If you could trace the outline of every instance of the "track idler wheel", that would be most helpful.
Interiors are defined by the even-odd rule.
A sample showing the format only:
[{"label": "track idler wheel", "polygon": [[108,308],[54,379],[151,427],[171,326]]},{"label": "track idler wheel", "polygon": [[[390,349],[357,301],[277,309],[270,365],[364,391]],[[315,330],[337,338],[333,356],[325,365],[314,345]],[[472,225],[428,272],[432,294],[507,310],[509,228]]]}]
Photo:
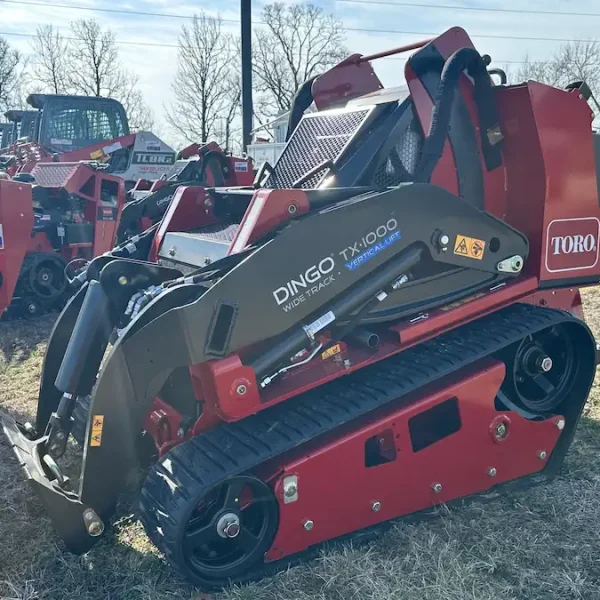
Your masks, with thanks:
[{"label": "track idler wheel", "polygon": [[555,411],[568,396],[573,385],[578,371],[578,353],[573,341],[563,327],[559,325],[544,330],[536,334],[528,336],[513,349],[507,361],[507,374],[504,389],[512,400],[532,413],[544,415]]},{"label": "track idler wheel", "polygon": [[[198,493],[202,488],[199,482],[194,481],[193,489],[174,489],[169,494],[178,498],[170,498],[169,506],[153,507],[155,514],[158,507],[165,517],[158,524],[164,537],[159,546],[165,550],[171,564],[187,578],[203,589],[207,590],[221,588],[230,582],[242,580],[245,574],[260,567],[277,531],[278,523],[278,503],[271,489],[262,481],[254,477],[241,475],[230,478],[198,497]],[[148,497],[165,498],[164,494],[154,488],[147,480],[143,487]],[[157,535],[157,531],[149,531],[148,520],[141,518],[153,542]],[[184,480],[188,482],[189,471]]]},{"label": "track idler wheel", "polygon": [[39,316],[44,313],[44,307],[42,303],[39,298],[32,296],[28,296],[23,298],[21,302],[21,308],[24,318],[33,318]]},{"label": "track idler wheel", "polygon": [[61,258],[55,255],[49,254],[40,254],[36,259],[29,271],[29,287],[40,299],[51,302],[57,300],[65,292],[67,285],[67,281],[64,274],[65,264]]}]

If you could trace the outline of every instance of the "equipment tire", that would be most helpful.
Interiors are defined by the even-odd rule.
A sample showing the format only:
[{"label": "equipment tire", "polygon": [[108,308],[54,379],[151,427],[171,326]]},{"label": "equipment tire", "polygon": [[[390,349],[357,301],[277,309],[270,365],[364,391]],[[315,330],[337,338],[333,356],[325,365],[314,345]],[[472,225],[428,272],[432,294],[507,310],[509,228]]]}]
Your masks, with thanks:
[{"label": "equipment tire", "polygon": [[[221,589],[231,583],[240,583],[250,578],[263,564],[264,554],[270,547],[277,531],[279,519],[278,502],[270,487],[259,479],[246,475],[232,476],[207,492],[200,477],[194,469],[196,449],[193,438],[169,452],[151,469],[142,487],[140,498],[140,518],[149,537],[165,556],[171,565],[187,579],[206,591]],[[227,536],[219,529],[231,514],[238,521],[233,537]]]}]

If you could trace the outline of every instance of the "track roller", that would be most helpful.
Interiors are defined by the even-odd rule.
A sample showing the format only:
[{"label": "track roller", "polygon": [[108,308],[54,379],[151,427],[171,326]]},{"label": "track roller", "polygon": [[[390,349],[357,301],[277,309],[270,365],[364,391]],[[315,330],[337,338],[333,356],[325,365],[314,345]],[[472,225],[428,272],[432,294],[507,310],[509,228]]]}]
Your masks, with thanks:
[{"label": "track roller", "polygon": [[578,355],[572,339],[561,324],[559,324],[528,336],[512,348],[507,357],[507,364],[511,365],[503,389],[515,402],[533,413],[548,414],[555,410],[569,395],[571,388],[574,384],[578,373]]},{"label": "track roller", "polygon": [[[240,574],[254,569],[263,563],[265,553],[271,545],[278,527],[278,503],[271,489],[263,482],[255,477],[243,475],[231,477],[205,493],[199,475],[184,466],[184,462],[191,465],[196,451],[192,440],[178,447],[162,465],[160,472],[156,471],[146,480],[141,493],[142,521],[151,539],[162,538],[160,547],[164,549],[171,563],[187,578],[203,589],[216,589],[227,585],[232,578],[240,582]],[[156,504],[152,498],[157,495],[169,506],[168,518],[155,510]],[[180,487],[182,480],[186,485]]]}]

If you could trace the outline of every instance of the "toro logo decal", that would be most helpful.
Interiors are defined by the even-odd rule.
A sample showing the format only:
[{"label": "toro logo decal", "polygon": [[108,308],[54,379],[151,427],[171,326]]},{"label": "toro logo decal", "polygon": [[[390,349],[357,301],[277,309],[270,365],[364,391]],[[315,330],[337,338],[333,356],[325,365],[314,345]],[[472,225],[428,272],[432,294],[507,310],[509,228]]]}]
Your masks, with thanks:
[{"label": "toro logo decal", "polygon": [[600,244],[600,220],[594,217],[587,218],[559,219],[551,221],[548,226],[546,240],[546,270],[551,273],[558,272],[573,271],[593,268],[598,263]]}]

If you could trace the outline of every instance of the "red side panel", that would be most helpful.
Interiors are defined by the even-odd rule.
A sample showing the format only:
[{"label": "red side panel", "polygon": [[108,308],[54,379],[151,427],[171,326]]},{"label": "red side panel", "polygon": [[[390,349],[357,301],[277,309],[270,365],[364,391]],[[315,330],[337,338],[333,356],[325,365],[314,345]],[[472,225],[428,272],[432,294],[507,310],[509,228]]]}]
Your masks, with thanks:
[{"label": "red side panel", "polygon": [[506,222],[525,234],[529,241],[529,258],[525,263],[524,272],[528,275],[539,277],[542,240],[542,226],[544,215],[545,189],[545,168],[527,86],[497,89],[498,108],[500,112],[504,139],[503,158],[506,170],[507,204]]},{"label": "red side panel", "polygon": [[[126,200],[125,181],[120,178],[108,175],[99,175],[96,179],[96,202],[92,204],[92,209],[96,211],[92,222],[95,224],[94,231],[94,238],[93,255],[97,256],[109,251],[115,246],[117,226]],[[107,198],[106,193],[117,189],[117,203],[115,207],[113,204],[113,197]]]},{"label": "red side panel", "polygon": [[33,216],[32,195],[30,186],[22,183],[0,180],[0,313],[9,306],[27,248],[30,241],[34,221]]},{"label": "red side panel", "polygon": [[291,218],[308,212],[310,207],[305,191],[299,190],[267,190],[256,191],[227,254],[235,254],[242,251],[247,245],[251,244],[259,238]]},{"label": "red side panel", "polygon": [[542,235],[541,280],[558,280],[568,278],[593,277],[600,279],[599,247],[600,243],[600,214],[591,124],[593,116],[588,104],[576,94],[570,93],[536,83],[529,83],[529,90],[537,126],[546,173],[546,199]]},{"label": "red side panel", "polygon": [[[548,462],[539,458],[541,450],[550,455],[562,433],[556,423],[560,416],[539,422],[526,419],[515,412],[497,412],[494,399],[506,372],[502,362],[487,361],[479,364],[479,370],[465,372],[449,384],[428,387],[419,394],[399,399],[395,404],[367,417],[361,423],[336,434],[318,445],[314,444],[285,458],[279,457],[270,468],[279,474],[273,483],[279,503],[279,529],[265,560],[276,560],[326,540],[397,517],[413,513],[457,498],[487,491],[495,485],[541,471]],[[418,436],[422,419],[442,419],[436,438]],[[283,478],[291,475],[297,477],[297,499],[290,501],[283,496]],[[498,422],[504,423],[508,434],[500,441],[495,434]],[[367,458],[367,449],[374,453],[373,445],[378,449],[379,460],[371,463]],[[304,527],[307,520],[312,521],[312,527]]]},{"label": "red side panel", "polygon": [[182,186],[178,187],[168,208],[162,219],[155,236],[149,258],[150,261],[156,261],[157,254],[166,233],[170,231],[188,231],[192,229],[219,222],[213,213],[213,202],[205,188],[195,186],[191,187]]},{"label": "red side panel", "polygon": [[507,221],[527,235],[530,242],[530,258],[525,267],[528,273],[539,277],[542,282],[591,283],[600,280],[600,209],[597,187],[597,178],[591,127],[592,114],[588,105],[579,95],[533,82],[523,85],[499,90],[498,94],[505,138],[504,155],[507,171],[508,208]]},{"label": "red side panel", "polygon": [[252,162],[251,158],[242,158],[233,156],[229,158],[230,167],[228,175],[226,179],[226,184],[229,186],[240,186],[244,187],[253,185],[254,179],[254,174]]}]

